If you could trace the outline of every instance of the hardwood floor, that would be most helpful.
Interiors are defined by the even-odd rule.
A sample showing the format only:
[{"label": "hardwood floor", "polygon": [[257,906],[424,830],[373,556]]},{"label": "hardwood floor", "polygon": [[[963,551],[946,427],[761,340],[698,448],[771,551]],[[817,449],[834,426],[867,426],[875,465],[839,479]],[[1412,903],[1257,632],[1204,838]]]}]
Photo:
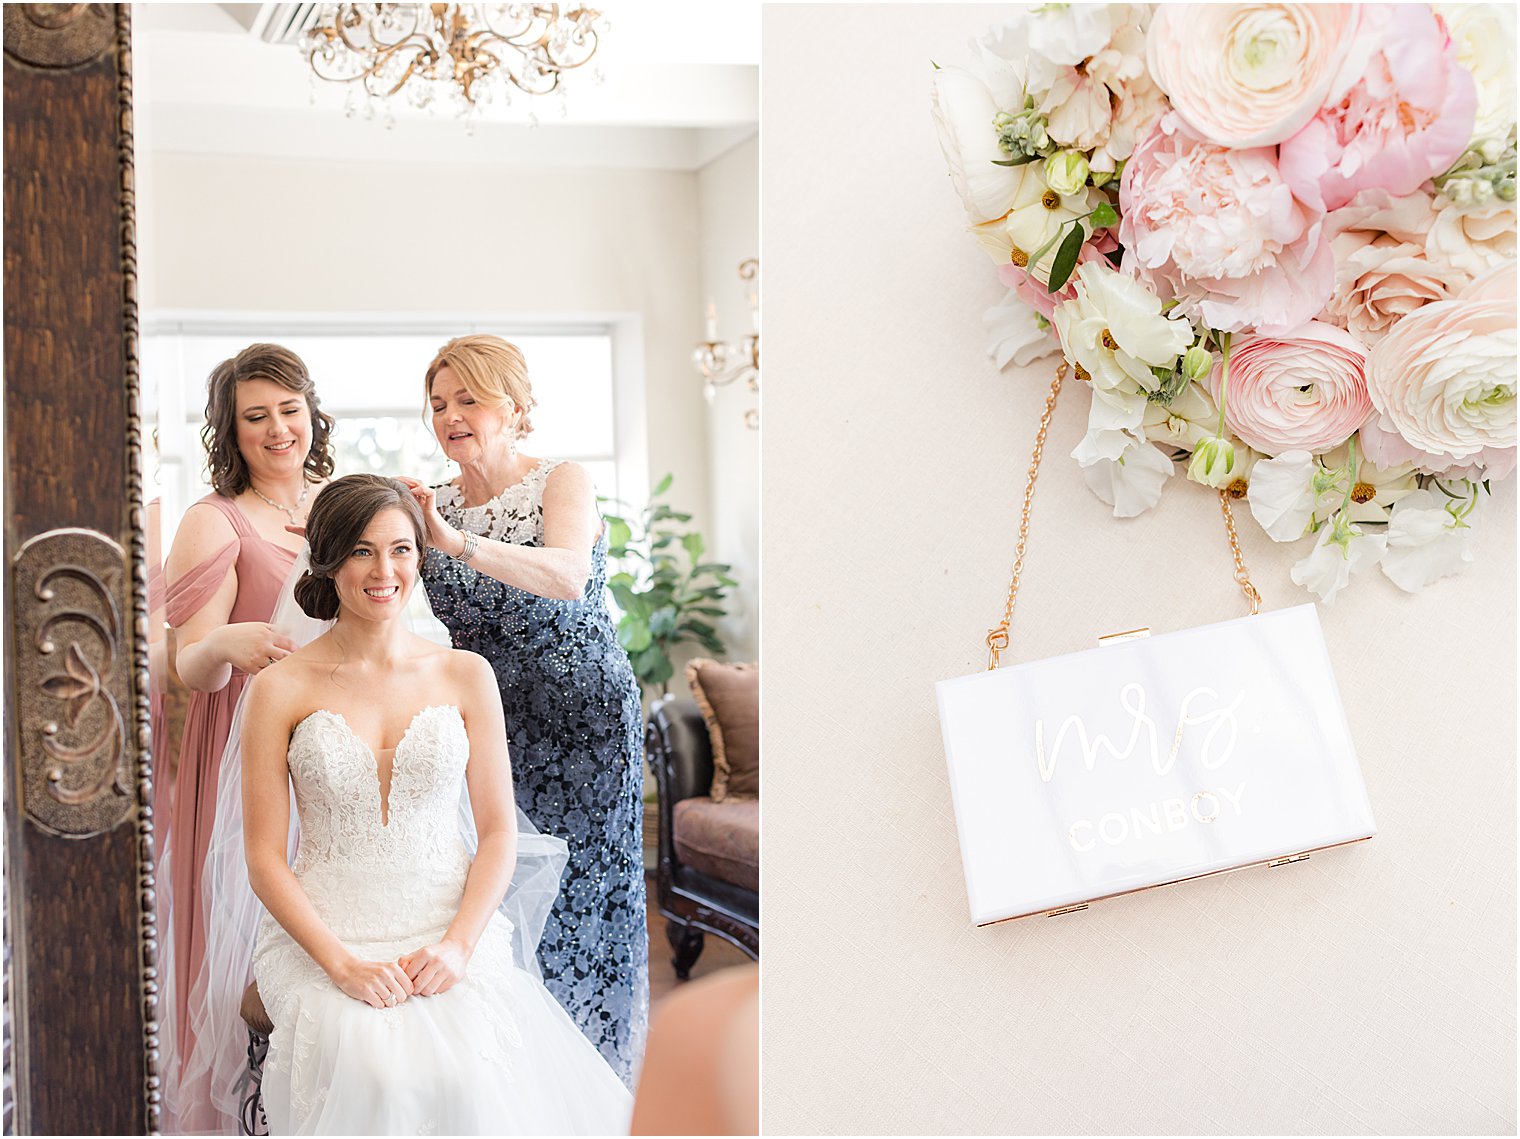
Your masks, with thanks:
[{"label": "hardwood floor", "polygon": [[[650,996],[652,1007],[682,983],[676,976],[671,963],[671,951],[665,930],[666,920],[659,912],[656,897],[656,887],[653,874],[646,874],[648,905]],[[689,973],[692,980],[731,966],[750,963],[750,959],[745,953],[722,938],[708,933],[701,955]]]}]

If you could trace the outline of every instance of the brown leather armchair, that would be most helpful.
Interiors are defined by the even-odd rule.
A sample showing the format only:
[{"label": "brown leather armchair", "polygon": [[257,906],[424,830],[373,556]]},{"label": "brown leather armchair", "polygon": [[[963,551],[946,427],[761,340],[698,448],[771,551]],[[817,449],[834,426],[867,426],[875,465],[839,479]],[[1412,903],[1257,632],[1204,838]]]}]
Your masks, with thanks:
[{"label": "brown leather armchair", "polygon": [[646,730],[646,753],[658,787],[658,865],[656,879],[659,911],[667,920],[667,935],[674,953],[672,962],[678,977],[685,979],[701,952],[706,932],[725,938],[754,959],[759,959],[758,890],[758,801],[751,799],[714,803],[708,795],[714,773],[710,738],[698,705],[693,699],[667,694],[652,707]]}]

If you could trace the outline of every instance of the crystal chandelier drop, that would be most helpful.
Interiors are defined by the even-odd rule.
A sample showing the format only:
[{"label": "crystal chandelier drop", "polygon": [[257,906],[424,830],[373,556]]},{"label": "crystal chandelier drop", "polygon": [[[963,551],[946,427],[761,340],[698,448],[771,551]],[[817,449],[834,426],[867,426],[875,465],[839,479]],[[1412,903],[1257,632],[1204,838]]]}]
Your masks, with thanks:
[{"label": "crystal chandelier drop", "polygon": [[[746,298],[751,314],[752,329],[738,345],[717,340],[717,315],[715,305],[709,303],[706,315],[706,339],[696,345],[692,362],[703,379],[703,393],[709,403],[713,402],[718,387],[742,380],[751,393],[758,395],[760,364],[759,333],[759,299],[756,285],[759,269],[758,258],[748,258],[739,264],[739,276],[742,281],[751,283],[746,290]],[[759,427],[759,408],[753,406],[744,412],[744,423],[752,429]]]},{"label": "crystal chandelier drop", "polygon": [[356,86],[371,100],[385,102],[400,95],[420,109],[442,105],[467,115],[496,99],[509,104],[513,88],[532,96],[548,95],[560,88],[562,74],[590,62],[608,26],[597,10],[578,7],[562,12],[558,5],[532,4],[326,4],[321,6],[314,24],[300,37],[300,48],[317,79]]}]

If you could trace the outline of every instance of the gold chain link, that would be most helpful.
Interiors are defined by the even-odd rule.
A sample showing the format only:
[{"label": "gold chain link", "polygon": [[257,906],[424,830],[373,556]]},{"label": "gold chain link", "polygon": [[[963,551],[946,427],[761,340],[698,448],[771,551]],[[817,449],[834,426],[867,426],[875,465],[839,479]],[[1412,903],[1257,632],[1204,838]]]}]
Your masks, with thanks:
[{"label": "gold chain link", "polygon": [[1020,583],[1027,543],[1033,496],[1048,431],[1057,399],[1069,369],[1067,363],[1063,358],[1051,383],[1039,425],[1029,467],[1009,588],[1001,621],[989,631],[985,639],[989,652],[988,671],[997,668],[1001,652],[1009,645],[1008,630],[1010,626]]},{"label": "gold chain link", "polygon": [[1239,542],[1228,490],[1219,490],[1220,505],[1235,566],[1234,579],[1239,585],[1248,603],[1250,615],[1256,615],[1260,612],[1261,598],[1259,592],[1251,581]]},{"label": "gold chain link", "polygon": [[[987,632],[985,642],[989,651],[987,670],[991,671],[999,666],[1001,654],[1009,645],[1009,632],[1024,565],[1033,498],[1048,431],[1061,387],[1068,373],[1068,363],[1062,360],[1051,383],[1037,432],[1029,466],[1009,587],[1001,620]],[[1261,597],[1250,579],[1238,539],[1228,492],[1221,490],[1219,496],[1229,542],[1235,565],[1234,579],[1239,585],[1249,605],[1250,615],[1256,615],[1260,611]]]}]

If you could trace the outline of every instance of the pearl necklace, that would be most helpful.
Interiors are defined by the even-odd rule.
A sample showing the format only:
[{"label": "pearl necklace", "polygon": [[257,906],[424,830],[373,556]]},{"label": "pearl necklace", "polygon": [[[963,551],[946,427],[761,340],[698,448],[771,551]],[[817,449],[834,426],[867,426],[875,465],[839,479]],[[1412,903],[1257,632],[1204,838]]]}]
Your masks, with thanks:
[{"label": "pearl necklace", "polygon": [[294,507],[287,507],[271,499],[260,491],[250,480],[249,487],[256,496],[271,506],[285,513],[291,526],[299,526],[296,513],[307,499],[310,484],[303,479],[302,490]]}]

